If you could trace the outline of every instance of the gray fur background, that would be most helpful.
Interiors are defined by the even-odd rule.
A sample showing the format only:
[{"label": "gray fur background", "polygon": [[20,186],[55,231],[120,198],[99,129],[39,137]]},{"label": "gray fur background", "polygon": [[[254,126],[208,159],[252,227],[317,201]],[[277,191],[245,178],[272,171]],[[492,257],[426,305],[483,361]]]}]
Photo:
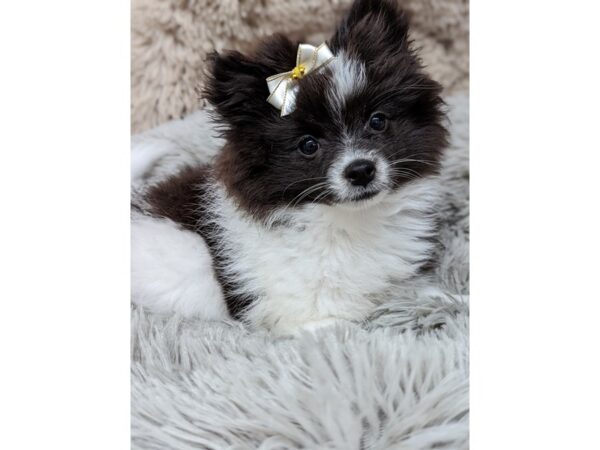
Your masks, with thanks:
[{"label": "gray fur background", "polygon": [[[442,297],[424,294],[409,287],[398,292],[376,311],[366,323],[303,333],[293,338],[274,337],[265,332],[251,332],[236,322],[214,323],[153,315],[138,308],[132,307],[132,447],[140,449],[333,449],[337,450],[422,449],[468,449],[468,329],[469,239],[468,96],[457,94],[448,99],[452,144],[446,155],[442,174],[445,196],[440,208],[442,249],[436,275],[437,283],[448,295]],[[179,161],[200,160],[211,155],[211,150],[198,154],[194,143],[208,140],[215,145],[208,126],[191,136],[169,136],[169,127],[164,126],[134,137],[131,144],[140,148],[156,139],[168,137],[174,144],[168,167]],[[134,186],[139,187],[166,171],[167,164],[159,160],[149,167],[134,168]]]}]

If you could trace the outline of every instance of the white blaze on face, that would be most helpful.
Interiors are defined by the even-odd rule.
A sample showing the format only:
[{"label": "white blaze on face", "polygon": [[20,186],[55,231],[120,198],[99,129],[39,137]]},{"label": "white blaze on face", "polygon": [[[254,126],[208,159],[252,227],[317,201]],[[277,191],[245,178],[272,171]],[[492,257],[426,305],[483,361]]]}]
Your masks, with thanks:
[{"label": "white blaze on face", "polygon": [[[337,161],[329,168],[328,177],[331,187],[341,201],[350,200],[361,194],[382,191],[388,188],[390,183],[389,168],[385,160],[374,151],[367,149],[356,148],[351,137],[347,136],[344,143],[344,148]],[[340,123],[343,127],[341,112],[349,99],[366,88],[367,84],[367,78],[365,66],[361,61],[350,58],[341,50],[329,65],[332,76],[332,87],[327,93],[327,99],[332,110],[338,117]],[[374,179],[367,187],[353,186],[344,175],[345,169],[354,161],[363,159],[373,162],[377,172]]]},{"label": "white blaze on face", "polygon": [[334,111],[340,112],[348,98],[363,90],[367,84],[366,70],[364,64],[357,60],[349,58],[343,51],[340,51],[329,65],[332,75],[332,88],[327,94],[328,100]]}]

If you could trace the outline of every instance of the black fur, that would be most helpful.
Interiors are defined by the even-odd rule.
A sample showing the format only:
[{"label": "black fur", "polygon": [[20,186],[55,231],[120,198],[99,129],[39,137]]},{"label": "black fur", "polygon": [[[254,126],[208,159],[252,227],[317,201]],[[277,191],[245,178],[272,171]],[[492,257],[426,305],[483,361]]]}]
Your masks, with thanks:
[{"label": "black fur", "polygon": [[[254,54],[246,57],[235,51],[212,55],[209,79],[204,94],[215,107],[222,132],[228,143],[220,154],[216,164],[216,174],[239,201],[240,205],[259,218],[265,217],[275,208],[289,204],[305,190],[324,177],[328,168],[342,149],[341,135],[349,129],[359,146],[376,149],[390,160],[404,158],[418,160],[402,164],[403,174],[394,178],[396,189],[414,176],[422,176],[437,171],[440,154],[446,145],[446,131],[441,123],[443,117],[440,85],[426,75],[419,60],[410,47],[407,16],[392,2],[359,0],[355,3],[328,44],[335,54],[342,51],[365,64],[368,78],[367,88],[348,100],[340,116],[324,99],[326,91],[332,88],[331,71],[327,69],[308,75],[300,81],[300,91],[294,113],[282,118],[277,110],[266,101],[269,94],[265,79],[272,75],[290,70],[295,64],[297,45],[279,34],[261,43]],[[377,136],[364,127],[374,111],[383,111],[391,119],[387,131]],[[315,158],[307,159],[297,150],[298,142],[305,135],[316,136],[322,148]],[[298,204],[314,201],[333,203],[340,199],[324,194],[322,188],[301,199]]]}]

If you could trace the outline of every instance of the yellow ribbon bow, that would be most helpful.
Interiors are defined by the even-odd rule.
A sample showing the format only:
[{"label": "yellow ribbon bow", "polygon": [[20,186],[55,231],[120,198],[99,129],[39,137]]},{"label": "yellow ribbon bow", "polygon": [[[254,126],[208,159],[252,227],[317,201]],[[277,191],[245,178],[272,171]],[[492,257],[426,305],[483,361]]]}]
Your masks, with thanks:
[{"label": "yellow ribbon bow", "polygon": [[299,88],[298,81],[309,73],[319,69],[331,61],[335,57],[325,42],[317,47],[307,44],[299,44],[297,56],[296,66],[290,71],[274,75],[266,79],[270,94],[267,101],[276,108],[281,110],[281,117],[285,116],[291,113],[295,108],[296,98]]}]

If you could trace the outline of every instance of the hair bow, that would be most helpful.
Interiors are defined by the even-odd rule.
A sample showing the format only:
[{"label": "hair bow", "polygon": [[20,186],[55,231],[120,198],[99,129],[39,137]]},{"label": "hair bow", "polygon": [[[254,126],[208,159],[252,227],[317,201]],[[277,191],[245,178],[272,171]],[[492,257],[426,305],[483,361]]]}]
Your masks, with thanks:
[{"label": "hair bow", "polygon": [[274,75],[266,79],[270,94],[267,101],[276,108],[281,110],[281,117],[285,116],[291,113],[295,108],[296,98],[299,88],[298,81],[308,74],[323,67],[333,59],[334,55],[325,43],[317,47],[307,44],[299,44],[297,56],[296,66],[290,71]]}]

